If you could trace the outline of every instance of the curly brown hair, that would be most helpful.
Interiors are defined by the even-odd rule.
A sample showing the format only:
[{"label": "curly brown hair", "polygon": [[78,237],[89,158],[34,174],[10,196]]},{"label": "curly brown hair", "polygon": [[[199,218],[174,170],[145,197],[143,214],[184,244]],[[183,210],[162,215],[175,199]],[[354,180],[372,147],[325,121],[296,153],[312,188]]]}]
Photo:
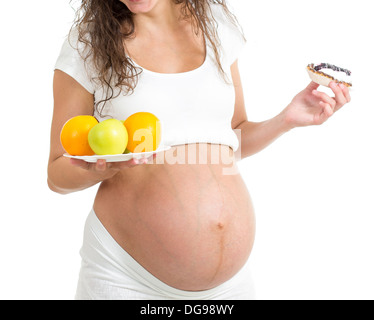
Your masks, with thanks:
[{"label": "curly brown hair", "polygon": [[[106,91],[106,98],[94,104],[100,114],[106,101],[118,96],[121,90],[127,93],[131,93],[137,85],[138,75],[143,71],[134,65],[132,61],[127,55],[125,51],[124,41],[134,35],[135,27],[133,19],[133,14],[124,3],[118,0],[81,0],[81,4],[77,10],[74,22],[71,30],[77,30],[78,36],[78,40],[86,46],[84,58],[85,62],[90,56],[98,73],[98,79],[100,84]],[[236,18],[229,10],[225,0],[170,0],[177,4],[182,4],[182,13],[183,17],[192,21],[192,25],[195,33],[202,32],[207,42],[209,42],[214,52],[218,68],[224,77],[224,72],[220,60],[220,42],[217,33],[217,25],[211,13],[210,4],[215,3],[222,6],[227,17],[232,23],[238,25]],[[116,88],[120,89],[116,95]],[[97,107],[102,104],[101,110]]]}]

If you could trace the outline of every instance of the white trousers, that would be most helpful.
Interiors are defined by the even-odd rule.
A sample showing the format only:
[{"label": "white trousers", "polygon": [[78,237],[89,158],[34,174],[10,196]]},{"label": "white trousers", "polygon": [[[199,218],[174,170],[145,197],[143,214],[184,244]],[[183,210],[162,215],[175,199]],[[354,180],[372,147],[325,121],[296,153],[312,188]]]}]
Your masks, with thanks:
[{"label": "white trousers", "polygon": [[254,299],[254,287],[249,268],[248,263],[232,278],[226,282],[212,289],[201,291],[186,291],[177,289],[170,286],[159,280],[145,269],[126,252],[112,237],[101,223],[92,209],[88,217],[85,225],[83,245],[80,252],[82,258],[82,262],[76,295],[76,300],[192,300],[250,300]]}]

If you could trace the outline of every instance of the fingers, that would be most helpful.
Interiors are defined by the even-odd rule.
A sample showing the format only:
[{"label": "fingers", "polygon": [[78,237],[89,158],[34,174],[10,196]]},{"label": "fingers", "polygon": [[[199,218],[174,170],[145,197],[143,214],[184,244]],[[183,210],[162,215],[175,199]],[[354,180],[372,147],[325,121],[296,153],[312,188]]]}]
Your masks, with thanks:
[{"label": "fingers", "polygon": [[[70,163],[75,166],[79,167],[86,170],[92,170],[94,171],[103,173],[108,170],[113,170],[117,171],[121,170],[125,168],[129,168],[140,165],[148,163],[148,158],[137,159],[133,158],[133,159],[127,161],[113,162],[108,162],[104,159],[98,159],[96,163],[90,163],[83,160],[76,159],[72,158],[70,158]],[[152,156],[150,159],[153,158]]]},{"label": "fingers", "polygon": [[[334,98],[326,94],[327,93],[320,92],[314,89],[312,92],[313,96],[320,100],[320,105],[324,108],[326,113],[330,114],[329,110],[327,109],[332,109],[333,112],[339,110],[342,106],[351,101],[349,90],[345,85],[337,83],[338,82],[332,81],[331,81],[329,85],[335,96]],[[327,103],[330,107],[331,108],[327,108]]]},{"label": "fingers", "polygon": [[83,160],[76,159],[72,158],[70,158],[70,164],[71,164],[75,166],[83,168],[81,169],[89,170],[91,164]]},{"label": "fingers", "polygon": [[337,104],[336,100],[325,93],[324,92],[320,92],[316,90],[312,91],[313,96],[317,98],[319,101],[319,105],[321,109],[320,113],[316,113],[314,117],[314,124],[318,125],[324,123],[328,118],[332,116],[335,110]]},{"label": "fingers", "polygon": [[327,117],[325,118],[329,118],[334,112],[334,110],[332,106],[328,103],[322,102],[321,100],[320,104],[323,109],[323,114]]},{"label": "fingers", "polygon": [[319,86],[320,85],[315,82],[311,81],[307,87],[306,88],[307,91],[312,91],[318,89]]},{"label": "fingers", "polygon": [[339,85],[342,91],[347,102],[348,104],[351,100],[351,96],[350,95],[349,88],[346,86],[342,84]]},{"label": "fingers", "polygon": [[321,107],[321,111],[317,113],[314,114],[314,118],[313,123],[315,125],[320,125],[326,121],[334,112],[334,111],[330,104],[322,101],[320,101],[319,104]]},{"label": "fingers", "polygon": [[98,159],[95,165],[95,170],[99,172],[104,172],[107,168],[107,164],[106,160],[102,159]]},{"label": "fingers", "polygon": [[109,168],[120,170],[127,168],[131,168],[139,165],[146,164],[148,161],[148,159],[136,159],[134,158],[128,161],[112,162],[107,164],[111,167]]},{"label": "fingers", "polygon": [[325,104],[329,104],[331,106],[332,110],[334,110],[336,105],[336,100],[335,100],[331,97],[326,94],[326,93],[315,90],[314,91],[313,89],[312,94],[322,102]]},{"label": "fingers", "polygon": [[78,159],[70,158],[70,164],[73,164],[71,165],[76,166],[86,170],[95,170],[100,172],[104,172],[107,168],[106,160],[100,159],[95,163],[90,163],[83,160]]},{"label": "fingers", "polygon": [[337,109],[341,108],[343,105],[350,101],[350,97],[348,88],[345,85],[336,83],[337,82],[334,81],[330,82],[329,86],[333,92],[334,92],[335,96],[336,105]]}]

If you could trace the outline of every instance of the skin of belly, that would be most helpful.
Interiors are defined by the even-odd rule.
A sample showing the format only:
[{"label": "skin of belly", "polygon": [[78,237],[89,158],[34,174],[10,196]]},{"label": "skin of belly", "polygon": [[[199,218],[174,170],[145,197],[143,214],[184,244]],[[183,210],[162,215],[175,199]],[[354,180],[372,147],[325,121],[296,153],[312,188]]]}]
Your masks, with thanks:
[{"label": "skin of belly", "polygon": [[[182,290],[195,291],[210,289],[226,281],[236,274],[245,263],[249,256],[254,242],[255,228],[254,212],[248,191],[239,173],[226,175],[223,170],[227,164],[228,160],[211,161],[214,153],[228,147],[215,145],[214,152],[208,153],[208,164],[190,164],[182,161],[171,164],[164,162],[143,165],[123,170],[113,178],[102,183],[95,200],[94,209],[99,219],[118,244],[146,269],[160,280],[171,286]],[[178,146],[179,150],[184,150],[186,146]],[[199,153],[197,149],[191,153]],[[231,160],[235,161],[231,154]],[[230,166],[235,165],[233,161]]]}]

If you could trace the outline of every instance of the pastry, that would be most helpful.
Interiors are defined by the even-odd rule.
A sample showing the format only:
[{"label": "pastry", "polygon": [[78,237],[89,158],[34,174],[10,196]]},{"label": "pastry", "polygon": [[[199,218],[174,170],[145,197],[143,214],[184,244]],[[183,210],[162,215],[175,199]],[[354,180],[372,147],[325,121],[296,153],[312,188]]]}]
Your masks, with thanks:
[{"label": "pastry", "polygon": [[328,87],[331,81],[335,81],[343,84],[349,88],[353,87],[352,86],[351,78],[351,71],[336,66],[328,63],[323,63],[316,65],[312,64],[307,65],[307,71],[312,81],[324,86]]}]

